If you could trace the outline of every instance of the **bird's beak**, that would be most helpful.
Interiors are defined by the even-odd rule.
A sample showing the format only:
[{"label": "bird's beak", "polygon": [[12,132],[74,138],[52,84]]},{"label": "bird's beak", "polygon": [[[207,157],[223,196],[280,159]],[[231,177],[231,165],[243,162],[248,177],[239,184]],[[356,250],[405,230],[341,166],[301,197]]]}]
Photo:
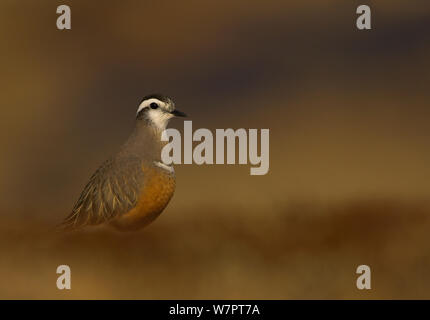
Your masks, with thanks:
[{"label": "bird's beak", "polygon": [[184,113],[178,110],[174,110],[170,112],[172,114],[177,117],[186,117],[188,116]]}]

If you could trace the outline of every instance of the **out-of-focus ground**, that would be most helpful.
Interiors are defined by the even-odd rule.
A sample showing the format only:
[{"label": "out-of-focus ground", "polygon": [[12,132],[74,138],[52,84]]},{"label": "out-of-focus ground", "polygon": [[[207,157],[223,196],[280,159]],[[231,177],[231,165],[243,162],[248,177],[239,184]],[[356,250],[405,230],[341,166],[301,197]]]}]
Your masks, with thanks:
[{"label": "out-of-focus ground", "polygon": [[[58,31],[55,26],[57,1],[3,1],[0,5],[0,107],[0,298],[430,298],[429,249],[430,149],[429,102],[430,65],[430,3],[423,1],[379,0],[372,3],[372,31],[358,31],[355,26],[356,8],[362,1],[172,1],[152,2],[132,0],[97,3],[76,0],[72,1],[72,31]],[[135,234],[121,234],[101,228],[68,235],[52,234],[52,228],[68,214],[90,175],[126,138],[132,128],[135,112],[141,97],[157,91],[172,96],[179,108],[189,114],[195,128],[270,128],[270,172],[264,176],[249,176],[249,165],[177,165],[177,191],[166,209],[153,225]],[[372,269],[372,290],[364,292],[355,289],[356,266],[367,263]],[[68,264],[72,269],[72,291],[62,293],[55,288],[57,265]],[[172,120],[171,126],[182,129],[182,121]]]},{"label": "out-of-focus ground", "polygon": [[[46,226],[35,223],[23,227],[21,222],[9,223],[1,228],[0,249],[8,254],[0,262],[0,298],[24,298],[153,299],[284,299],[315,298],[342,299],[349,298],[420,299],[429,297],[430,244],[427,240],[430,223],[428,206],[407,204],[394,200],[369,202],[363,201],[330,207],[319,207],[302,204],[281,208],[275,213],[262,212],[261,216],[244,219],[242,213],[232,211],[229,216],[220,216],[217,210],[205,208],[198,209],[199,217],[182,219],[173,225],[168,223],[169,217],[165,216],[141,233],[121,234],[106,228],[66,235],[50,235],[41,231]],[[55,270],[60,263],[70,265],[72,272],[72,291],[57,291]],[[370,265],[372,272],[372,291],[361,291],[356,288],[356,267],[362,264]]]}]

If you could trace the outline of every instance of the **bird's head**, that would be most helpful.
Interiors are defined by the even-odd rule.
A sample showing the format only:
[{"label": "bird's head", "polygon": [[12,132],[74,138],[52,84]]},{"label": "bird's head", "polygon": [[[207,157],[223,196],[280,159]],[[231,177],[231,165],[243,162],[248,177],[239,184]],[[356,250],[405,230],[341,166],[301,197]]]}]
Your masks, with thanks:
[{"label": "bird's head", "polygon": [[138,108],[136,115],[136,121],[144,121],[150,125],[161,131],[165,129],[167,125],[169,120],[174,117],[186,117],[186,114],[182,112],[175,109],[175,105],[173,101],[169,97],[158,94],[149,95],[144,97]]}]

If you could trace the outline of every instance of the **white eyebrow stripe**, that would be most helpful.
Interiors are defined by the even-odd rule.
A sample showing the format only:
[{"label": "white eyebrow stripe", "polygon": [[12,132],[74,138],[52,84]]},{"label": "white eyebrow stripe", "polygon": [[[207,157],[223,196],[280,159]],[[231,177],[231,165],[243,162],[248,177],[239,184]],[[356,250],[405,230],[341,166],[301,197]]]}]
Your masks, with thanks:
[{"label": "white eyebrow stripe", "polygon": [[148,99],[141,102],[143,103],[140,104],[136,113],[136,115],[144,108],[150,105],[150,104],[154,102],[160,105],[161,106],[165,106],[165,104],[164,102],[159,100],[160,99],[152,98],[150,99]]},{"label": "white eyebrow stripe", "polygon": [[159,167],[168,171],[172,173],[174,172],[174,168],[173,166],[169,166],[163,163],[158,161],[154,161],[154,164]]}]

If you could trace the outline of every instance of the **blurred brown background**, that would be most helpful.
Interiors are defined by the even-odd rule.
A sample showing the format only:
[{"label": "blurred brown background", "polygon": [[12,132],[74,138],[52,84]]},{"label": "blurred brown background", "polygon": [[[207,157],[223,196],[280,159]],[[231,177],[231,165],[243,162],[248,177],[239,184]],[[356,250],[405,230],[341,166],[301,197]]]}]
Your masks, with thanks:
[{"label": "blurred brown background", "polygon": [[[312,298],[430,298],[430,223],[429,216],[430,170],[429,127],[430,5],[427,1],[380,0],[376,1],[117,1],[95,2],[75,1],[2,1],[0,5],[1,72],[0,169],[0,298],[134,298],[244,298],[263,299]],[[177,165],[177,191],[167,208],[154,224],[138,233],[120,234],[102,227],[68,235],[52,234],[52,227],[63,219],[70,211],[85,183],[97,166],[118,148],[132,129],[136,109],[142,96],[159,91],[174,98],[178,107],[189,114],[195,128],[270,128],[270,172],[264,176],[249,176],[249,165]],[[56,7],[62,3],[72,6],[72,31],[59,31],[56,27]],[[357,291],[355,269],[360,263],[372,267],[372,291]],[[64,263],[72,268],[72,291],[62,292],[56,289],[56,267]],[[358,31],[355,25],[357,5],[368,4],[372,10],[372,31]],[[174,119],[170,126],[182,128],[182,122]]]}]

